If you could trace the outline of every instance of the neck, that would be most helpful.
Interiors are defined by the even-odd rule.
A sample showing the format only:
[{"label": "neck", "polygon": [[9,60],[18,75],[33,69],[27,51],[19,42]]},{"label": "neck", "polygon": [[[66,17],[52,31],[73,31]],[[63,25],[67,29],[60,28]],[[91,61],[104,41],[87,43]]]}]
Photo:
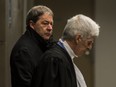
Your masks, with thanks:
[{"label": "neck", "polygon": [[75,47],[76,44],[74,40],[66,40],[66,41],[73,51],[74,51],[74,50],[76,46]]}]

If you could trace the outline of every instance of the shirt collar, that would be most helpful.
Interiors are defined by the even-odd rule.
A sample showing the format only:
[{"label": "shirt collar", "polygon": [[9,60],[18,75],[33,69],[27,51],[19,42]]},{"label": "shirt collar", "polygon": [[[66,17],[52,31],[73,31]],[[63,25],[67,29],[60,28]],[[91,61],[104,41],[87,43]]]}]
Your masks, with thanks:
[{"label": "shirt collar", "polygon": [[74,56],[75,57],[78,57],[73,51],[66,41],[64,41],[61,39],[59,39],[59,40],[64,46],[66,50],[70,56],[73,61]]}]

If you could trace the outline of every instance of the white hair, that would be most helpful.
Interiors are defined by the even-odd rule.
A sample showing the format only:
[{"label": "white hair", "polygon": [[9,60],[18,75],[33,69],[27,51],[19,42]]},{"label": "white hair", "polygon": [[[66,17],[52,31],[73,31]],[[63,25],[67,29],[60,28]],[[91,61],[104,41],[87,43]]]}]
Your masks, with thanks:
[{"label": "white hair", "polygon": [[84,15],[80,14],[78,15],[71,17],[73,18],[68,19],[67,23],[64,29],[62,37],[64,39],[74,39],[77,34],[78,33],[82,35],[84,36],[82,37],[93,36],[98,36],[99,34],[99,30],[100,26],[94,21],[90,18]]}]

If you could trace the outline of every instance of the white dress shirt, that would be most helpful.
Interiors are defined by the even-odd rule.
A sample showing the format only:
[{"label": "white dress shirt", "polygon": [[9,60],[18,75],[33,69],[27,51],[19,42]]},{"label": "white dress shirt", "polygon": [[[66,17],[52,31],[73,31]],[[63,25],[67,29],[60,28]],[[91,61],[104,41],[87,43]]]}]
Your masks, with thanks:
[{"label": "white dress shirt", "polygon": [[76,75],[77,87],[87,87],[86,83],[85,82],[84,78],[81,72],[77,66],[75,64],[73,60],[74,57],[79,57],[76,55],[75,54],[66,41],[62,41],[61,38],[59,41],[63,44],[66,50],[70,56],[72,60],[74,67]]}]

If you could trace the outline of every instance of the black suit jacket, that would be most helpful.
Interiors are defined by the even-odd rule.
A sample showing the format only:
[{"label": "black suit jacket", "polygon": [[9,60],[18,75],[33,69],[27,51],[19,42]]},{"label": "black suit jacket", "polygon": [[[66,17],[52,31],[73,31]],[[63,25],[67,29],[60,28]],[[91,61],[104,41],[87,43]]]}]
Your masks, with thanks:
[{"label": "black suit jacket", "polygon": [[34,30],[29,28],[30,29],[27,29],[25,33],[22,35],[13,48],[12,52],[11,53],[10,59],[11,73],[11,77],[12,87],[33,87],[33,83],[32,85],[33,79],[33,75],[35,71],[35,69],[39,60],[41,56],[47,49],[47,44]]},{"label": "black suit jacket", "polygon": [[76,78],[74,69],[72,61],[69,55],[66,51],[66,50],[61,47],[58,44],[56,45],[51,49],[46,52],[45,53],[41,58],[41,59],[40,63],[38,63],[37,72],[36,70],[34,85],[33,87],[77,87]]}]

